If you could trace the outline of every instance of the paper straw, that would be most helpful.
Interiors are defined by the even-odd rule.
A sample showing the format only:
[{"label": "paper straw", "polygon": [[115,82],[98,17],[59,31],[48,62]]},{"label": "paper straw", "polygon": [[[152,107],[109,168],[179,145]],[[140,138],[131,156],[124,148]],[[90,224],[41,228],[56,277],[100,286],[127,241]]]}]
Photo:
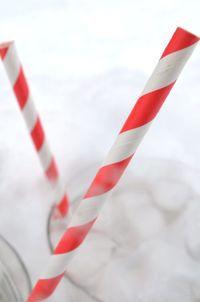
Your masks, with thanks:
[{"label": "paper straw", "polygon": [[47,178],[54,188],[56,193],[57,202],[56,213],[64,218],[67,214],[69,209],[69,201],[66,193],[60,179],[57,166],[53,155],[49,147],[43,127],[39,116],[35,106],[33,100],[24,72],[17,53],[14,41],[4,43],[0,44],[0,54],[9,79],[11,84],[19,106],[30,134],[41,163],[42,167]]},{"label": "paper straw", "polygon": [[135,152],[138,146],[148,129],[174,84],[183,67],[193,51],[199,39],[198,37],[178,27],[173,36],[160,59],[160,60],[137,102],[125,123],[110,151],[84,197],[77,210],[73,216],[70,224],[49,260],[45,269],[27,301],[28,302],[34,302],[43,300],[49,297],[54,291],[59,282],[65,273],[66,269],[68,263],[76,253],[78,248],[81,244],[92,227],[99,214],[101,208],[108,197],[119,180]]}]

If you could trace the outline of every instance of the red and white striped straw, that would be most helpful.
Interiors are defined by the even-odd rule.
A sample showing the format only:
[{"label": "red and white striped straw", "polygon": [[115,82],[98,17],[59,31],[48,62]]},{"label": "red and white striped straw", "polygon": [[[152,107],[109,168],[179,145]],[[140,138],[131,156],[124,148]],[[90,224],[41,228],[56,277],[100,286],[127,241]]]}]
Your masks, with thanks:
[{"label": "red and white striped straw", "polygon": [[82,202],[73,216],[70,225],[63,236],[50,258],[46,268],[33,290],[27,301],[28,302],[37,302],[48,298],[53,293],[59,282],[65,273],[67,264],[76,253],[78,248],[81,244],[92,227],[98,216],[101,208],[113,189],[116,185],[134,154],[138,146],[173,86],[186,62],[192,53],[199,40],[198,37],[178,27],[161,57],[152,75],[146,85],[141,95],[125,123],[110,151],[84,197]]},{"label": "red and white striped straw", "polygon": [[57,203],[56,212],[58,216],[65,217],[69,210],[69,201],[67,195],[63,186],[60,179],[56,163],[48,144],[44,130],[42,126],[40,118],[35,107],[31,93],[21,64],[17,53],[14,41],[4,43],[0,44],[0,54],[9,79],[18,102],[20,108],[28,129],[30,133],[33,143],[37,152],[42,166],[46,176],[49,181],[55,189],[56,193]]}]

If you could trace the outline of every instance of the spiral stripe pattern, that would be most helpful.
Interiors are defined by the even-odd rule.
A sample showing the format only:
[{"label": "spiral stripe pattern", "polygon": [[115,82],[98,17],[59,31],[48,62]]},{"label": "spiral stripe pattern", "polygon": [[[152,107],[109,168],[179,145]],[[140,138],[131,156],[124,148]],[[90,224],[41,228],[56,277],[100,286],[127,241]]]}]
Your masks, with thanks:
[{"label": "spiral stripe pattern", "polygon": [[40,118],[35,107],[23,69],[17,54],[16,48],[14,42],[8,42],[0,45],[0,55],[4,64],[7,74],[11,84],[19,106],[31,137],[34,145],[39,157],[42,166],[46,176],[48,180],[56,190],[56,197],[59,196],[57,207],[57,214],[63,217],[67,215],[69,207],[69,203],[67,195],[61,183],[56,163],[54,158],[48,145],[44,130],[42,126]]},{"label": "spiral stripe pattern", "polygon": [[41,277],[34,288],[27,302],[34,302],[46,299],[52,294],[65,272],[67,265],[82,243],[95,222],[104,203],[116,185],[129,163],[142,139],[172,88],[178,76],[186,62],[192,53],[199,39],[198,37],[180,28],[177,28],[148,82],[125,123],[109,153],[98,172],[74,215],[70,224],[49,260],[45,269]]}]

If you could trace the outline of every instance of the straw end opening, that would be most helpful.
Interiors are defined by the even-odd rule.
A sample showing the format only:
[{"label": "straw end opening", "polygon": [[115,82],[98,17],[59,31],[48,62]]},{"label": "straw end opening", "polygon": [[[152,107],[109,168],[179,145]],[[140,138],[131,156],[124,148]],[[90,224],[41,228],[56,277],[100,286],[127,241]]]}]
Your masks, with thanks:
[{"label": "straw end opening", "polygon": [[13,44],[14,42],[15,41],[10,41],[8,42],[0,43],[0,56],[3,61],[7,53],[9,46]]},{"label": "straw end opening", "polygon": [[0,49],[9,47],[10,45],[14,43],[14,40],[11,41],[0,43]]}]

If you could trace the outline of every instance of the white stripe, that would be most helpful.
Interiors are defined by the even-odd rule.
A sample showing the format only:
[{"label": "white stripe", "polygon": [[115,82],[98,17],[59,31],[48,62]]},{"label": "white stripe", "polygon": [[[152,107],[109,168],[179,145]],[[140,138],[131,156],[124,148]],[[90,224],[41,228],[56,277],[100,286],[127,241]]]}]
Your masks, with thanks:
[{"label": "white stripe", "polygon": [[54,189],[57,202],[60,202],[63,198],[65,194],[65,190],[63,185],[59,179],[58,178],[57,182],[52,184],[53,188]]},{"label": "white stripe", "polygon": [[37,120],[37,112],[32,99],[32,95],[31,97],[30,93],[27,101],[22,111],[23,116],[26,122],[27,127],[29,131],[30,132],[31,132],[35,125]]},{"label": "white stripe", "polygon": [[112,190],[109,191],[103,194],[88,198],[82,200],[79,206],[72,217],[71,224],[70,222],[70,227],[73,227],[83,225],[90,222],[94,219],[99,215],[100,210],[104,203],[107,199]]},{"label": "white stripe", "polygon": [[108,154],[103,163],[103,167],[104,166],[118,162],[123,160],[133,155],[144,136],[150,126],[152,122],[150,122],[140,127],[130,130],[124,132],[119,134],[114,144]]},{"label": "white stripe", "polygon": [[12,43],[9,47],[5,57],[3,61],[10,81],[12,86],[14,85],[18,77],[20,70],[20,62],[17,53],[16,48],[14,43]]},{"label": "white stripe", "polygon": [[141,95],[144,95],[148,93],[167,86],[173,83],[177,78],[184,66],[186,62],[192,53],[197,43],[194,44],[184,49],[183,49],[170,54],[160,60],[157,65],[146,85]]},{"label": "white stripe", "polygon": [[76,252],[76,250],[75,250],[62,254],[55,254],[51,255],[45,269],[40,277],[40,279],[48,279],[53,278],[58,276],[64,272],[68,263],[73,257]]},{"label": "white stripe", "polygon": [[44,170],[45,171],[46,171],[50,164],[51,163],[52,155],[46,139],[45,139],[43,144],[41,148],[38,153],[39,158],[41,163]]}]

